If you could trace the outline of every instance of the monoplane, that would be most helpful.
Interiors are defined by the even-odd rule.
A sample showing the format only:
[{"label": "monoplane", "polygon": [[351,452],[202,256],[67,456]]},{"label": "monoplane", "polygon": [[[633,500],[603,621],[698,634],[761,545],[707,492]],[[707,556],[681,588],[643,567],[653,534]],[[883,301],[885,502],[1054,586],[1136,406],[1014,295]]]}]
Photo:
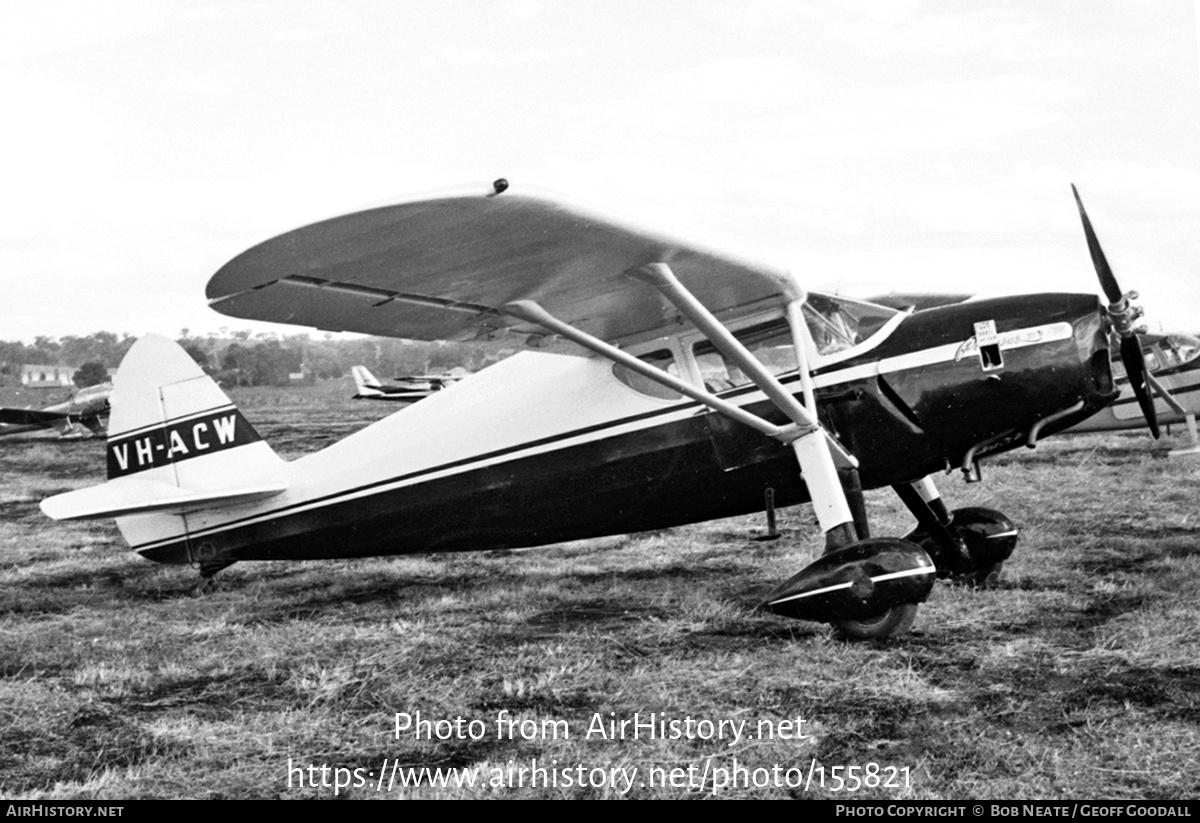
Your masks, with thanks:
[{"label": "monoplane", "polygon": [[[1017,527],[999,511],[976,507],[947,510],[931,475],[958,467],[970,482],[981,479],[980,460],[1039,440],[1088,418],[1117,398],[1109,357],[1109,332],[1121,336],[1123,361],[1140,400],[1148,400],[1135,310],[1117,285],[1078,197],[1078,211],[1108,305],[1089,294],[1036,294],[971,301],[912,313],[804,289],[794,275],[612,219],[555,198],[516,190],[500,179],[484,189],[406,200],[305,226],[255,246],[220,268],[207,285],[211,307],[230,316],[424,340],[492,340],[524,350],[319,452],[284,463],[192,359],[166,338],[144,337],[130,350],[117,376],[107,451],[108,483],[46,499],[42,509],[53,518],[116,516],[128,544],[151,561],[197,564],[204,579],[238,560],[331,558],[522,547],[653,529],[811,502],[824,538],[824,554],[769,594],[763,606],[780,615],[830,623],[847,638],[878,638],[907,630],[938,576],[989,582],[1016,546]],[[862,490],[891,486],[919,524],[905,537],[871,537]]]},{"label": "monoplane", "polygon": [[105,435],[109,416],[109,401],[112,388],[111,382],[79,389],[67,400],[36,409],[9,407],[0,408],[0,435],[5,435],[56,428],[64,438],[77,438]]},{"label": "monoplane", "polygon": [[394,378],[392,382],[383,385],[365,366],[357,365],[350,369],[357,388],[353,399],[364,399],[409,402],[415,402],[447,387],[462,378],[451,374],[410,375]]}]

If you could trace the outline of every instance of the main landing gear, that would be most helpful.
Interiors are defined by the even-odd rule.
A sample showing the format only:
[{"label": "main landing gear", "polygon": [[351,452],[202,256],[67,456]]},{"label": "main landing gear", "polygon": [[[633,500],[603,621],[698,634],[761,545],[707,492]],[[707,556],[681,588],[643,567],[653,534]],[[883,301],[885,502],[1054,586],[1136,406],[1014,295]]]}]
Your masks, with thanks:
[{"label": "main landing gear", "polygon": [[916,620],[917,604],[927,598],[934,584],[936,569],[926,552],[918,544],[899,538],[868,538],[831,550],[778,587],[767,599],[766,608],[781,616],[831,623],[837,635],[854,640],[881,639],[907,632]]},{"label": "main landing gear", "polygon": [[737,367],[774,406],[787,422],[767,419],[697,384],[663,371],[602,340],[554,317],[534,300],[517,300],[498,307],[500,312],[558,335],[792,448],[826,542],[826,554],[776,589],[763,606],[776,614],[831,623],[839,634],[854,639],[878,639],[902,633],[912,626],[918,604],[926,599],[943,565],[954,570],[976,571],[967,538],[954,536],[952,523],[943,523],[915,489],[901,493],[921,502],[919,519],[928,532],[928,539],[870,538],[855,458],[820,424],[808,356],[815,348],[802,313],[806,293],[790,275],[780,275],[775,284],[785,299],[784,309],[791,332],[803,404],[797,398],[795,386],[787,386],[693,295],[665,262],[650,262],[625,273],[652,286],[702,333],[727,362]]},{"label": "main landing gear", "polygon": [[967,507],[948,512],[931,480],[925,477],[922,481],[893,487],[919,523],[905,538],[921,546],[933,560],[938,569],[938,577],[953,582],[980,588],[993,587],[998,581],[1004,562],[1014,551],[1019,533],[1014,523],[1000,511],[981,507]]},{"label": "main landing gear", "polygon": [[941,562],[936,558],[950,554],[936,538],[919,525],[905,537],[926,549],[939,567],[939,578],[976,588],[993,588],[998,584],[1005,561],[1015,549],[1018,531],[1012,521],[999,511],[980,507],[967,507],[954,510],[945,526],[957,543],[965,544],[969,558],[969,563]]},{"label": "main landing gear", "polygon": [[995,583],[1004,562],[1014,550],[1019,533],[1012,521],[998,511],[973,506],[948,513],[929,478],[894,488],[918,520],[918,526],[903,538],[857,538],[868,533],[861,489],[843,475],[843,487],[854,516],[854,523],[827,533],[827,553],[771,592],[763,606],[781,616],[831,623],[836,635],[849,640],[880,640],[905,633],[913,627],[919,604],[927,598],[937,577],[982,588]]}]

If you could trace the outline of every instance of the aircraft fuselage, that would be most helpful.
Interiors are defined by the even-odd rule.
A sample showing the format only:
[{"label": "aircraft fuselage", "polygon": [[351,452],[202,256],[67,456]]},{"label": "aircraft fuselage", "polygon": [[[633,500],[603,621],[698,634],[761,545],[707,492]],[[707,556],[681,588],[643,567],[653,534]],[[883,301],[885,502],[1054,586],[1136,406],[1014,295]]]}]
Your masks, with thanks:
[{"label": "aircraft fuselage", "polygon": [[[1156,397],[1154,401],[1158,422],[1162,424],[1185,423],[1187,413],[1196,414],[1200,409],[1200,340],[1190,334],[1144,335],[1142,342],[1147,369],[1171,395],[1174,401],[1184,409],[1184,413],[1178,413],[1163,397]],[[1119,353],[1114,352],[1113,363],[1116,386],[1121,394],[1116,401],[1093,416],[1071,427],[1069,433],[1080,433],[1141,428],[1145,425],[1143,414],[1129,380],[1119,359]]]},{"label": "aircraft fuselage", "polygon": [[[532,353],[514,356],[319,452],[288,463],[288,490],[269,499],[183,515],[160,514],[121,523],[129,543],[149,559],[170,563],[329,558],[521,547],[664,527],[760,511],[768,487],[781,507],[810,499],[793,449],[690,400],[658,397],[638,392],[615,377],[612,364],[602,359]],[[1098,300],[1090,295],[1049,294],[971,302],[922,311],[903,318],[883,340],[848,358],[813,370],[820,421],[859,459],[861,484],[868,489],[899,484],[1025,443],[1038,427],[1044,436],[1090,416],[1115,398],[1104,321]],[[756,386],[750,385],[718,393],[723,398],[782,425],[787,420]],[[780,374],[780,381],[803,400],[796,370]]]}]

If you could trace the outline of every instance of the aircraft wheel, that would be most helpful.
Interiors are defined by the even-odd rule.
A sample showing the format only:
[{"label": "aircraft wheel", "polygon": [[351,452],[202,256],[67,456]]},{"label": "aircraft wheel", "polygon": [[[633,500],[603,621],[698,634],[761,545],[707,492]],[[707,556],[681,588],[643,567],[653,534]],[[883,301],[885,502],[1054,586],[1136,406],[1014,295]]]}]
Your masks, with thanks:
[{"label": "aircraft wheel", "polygon": [[939,565],[938,576],[952,583],[979,588],[989,588],[997,586],[1004,561],[1014,552],[1018,538],[1018,530],[1011,520],[1000,511],[979,507],[966,507],[952,511],[953,519],[949,526],[950,530],[964,541],[973,562],[965,568],[954,559],[947,560],[945,551],[931,535],[919,526],[904,537],[922,546]]},{"label": "aircraft wheel", "polygon": [[843,639],[859,641],[884,639],[904,634],[911,630],[917,616],[918,604],[908,603],[891,608],[876,617],[859,620],[840,620],[832,622],[834,634]]}]

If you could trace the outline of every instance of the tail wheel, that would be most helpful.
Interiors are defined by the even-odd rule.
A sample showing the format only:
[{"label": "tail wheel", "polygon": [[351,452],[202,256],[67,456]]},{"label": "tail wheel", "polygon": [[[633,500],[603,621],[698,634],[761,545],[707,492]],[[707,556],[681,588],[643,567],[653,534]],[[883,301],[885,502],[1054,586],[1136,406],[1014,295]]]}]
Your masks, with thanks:
[{"label": "tail wheel", "polygon": [[909,632],[914,624],[919,604],[907,603],[889,609],[875,617],[857,620],[838,620],[831,623],[836,636],[848,640],[879,640],[901,635]]}]

